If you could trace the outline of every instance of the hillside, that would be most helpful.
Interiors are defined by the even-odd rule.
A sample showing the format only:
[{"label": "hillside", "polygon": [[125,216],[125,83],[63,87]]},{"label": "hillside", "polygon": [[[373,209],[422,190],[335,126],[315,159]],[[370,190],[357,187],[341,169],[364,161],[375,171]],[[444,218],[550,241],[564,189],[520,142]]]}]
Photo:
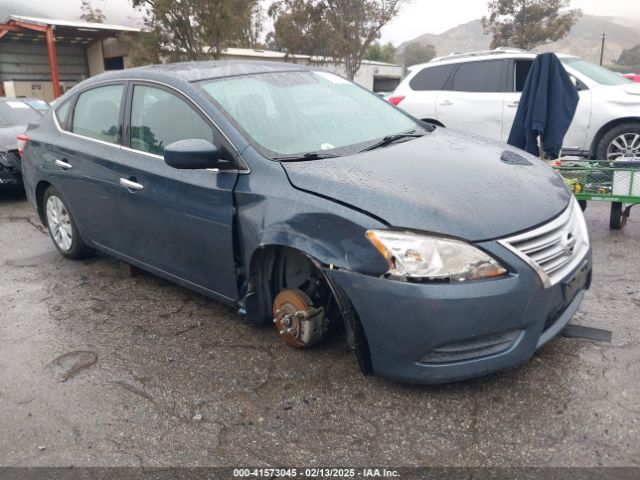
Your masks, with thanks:
[{"label": "hillside", "polygon": [[[640,43],[640,29],[624,26],[618,19],[588,15],[583,15],[576,24],[568,36],[561,40],[537,49],[541,51],[554,51],[577,55],[593,61],[599,61],[601,38],[603,32],[607,32],[607,40],[605,50],[605,63],[611,63],[618,58],[624,48],[629,48]],[[425,34],[399,46],[399,52],[409,43],[417,42],[434,45],[439,55],[446,55],[452,52],[462,53],[472,51],[489,49],[490,37],[483,34],[480,19],[468,23],[457,26],[439,35]]]}]

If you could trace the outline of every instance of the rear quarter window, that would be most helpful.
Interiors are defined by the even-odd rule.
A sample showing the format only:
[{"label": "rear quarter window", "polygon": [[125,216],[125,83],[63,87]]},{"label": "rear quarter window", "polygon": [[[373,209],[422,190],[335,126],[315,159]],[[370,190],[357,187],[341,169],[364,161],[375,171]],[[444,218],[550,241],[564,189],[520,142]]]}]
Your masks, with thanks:
[{"label": "rear quarter window", "polygon": [[62,129],[67,130],[67,126],[66,123],[69,116],[71,106],[72,102],[68,100],[63,103],[63,104],[56,108],[55,113],[56,118],[59,124]]},{"label": "rear quarter window", "polygon": [[421,91],[438,90],[443,90],[451,74],[455,68],[455,65],[445,65],[441,66],[427,67],[422,70],[410,81],[410,85],[413,90]]}]

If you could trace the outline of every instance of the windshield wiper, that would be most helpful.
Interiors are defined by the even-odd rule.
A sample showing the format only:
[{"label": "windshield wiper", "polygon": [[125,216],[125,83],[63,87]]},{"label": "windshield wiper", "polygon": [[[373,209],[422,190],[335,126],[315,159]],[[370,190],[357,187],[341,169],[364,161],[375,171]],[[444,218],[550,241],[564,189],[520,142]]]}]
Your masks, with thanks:
[{"label": "windshield wiper", "polygon": [[310,152],[303,155],[297,155],[278,157],[273,157],[272,160],[285,162],[288,161],[318,160],[331,158],[335,158],[339,157],[339,155],[324,153],[314,152]]},{"label": "windshield wiper", "polygon": [[360,153],[372,150],[386,146],[391,144],[399,140],[407,138],[416,138],[424,136],[424,133],[416,133],[414,129],[413,131],[409,132],[396,134],[392,135],[388,135],[378,142],[364,149],[359,152]]}]

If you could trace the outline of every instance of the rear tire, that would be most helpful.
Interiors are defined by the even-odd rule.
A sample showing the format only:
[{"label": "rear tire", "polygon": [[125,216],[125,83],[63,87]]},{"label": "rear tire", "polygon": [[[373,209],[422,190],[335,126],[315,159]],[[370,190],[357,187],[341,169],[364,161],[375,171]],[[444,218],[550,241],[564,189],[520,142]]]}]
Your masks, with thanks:
[{"label": "rear tire", "polygon": [[54,187],[50,186],[45,192],[43,199],[42,210],[44,213],[45,223],[55,246],[64,257],[72,259],[77,259],[84,258],[92,254],[93,250],[86,245],[77,228],[76,224],[63,199]]},{"label": "rear tire", "polygon": [[640,158],[640,123],[636,122],[630,122],[615,126],[605,133],[598,143],[596,150],[596,159],[613,161],[622,159],[625,156],[630,157],[635,156]]}]

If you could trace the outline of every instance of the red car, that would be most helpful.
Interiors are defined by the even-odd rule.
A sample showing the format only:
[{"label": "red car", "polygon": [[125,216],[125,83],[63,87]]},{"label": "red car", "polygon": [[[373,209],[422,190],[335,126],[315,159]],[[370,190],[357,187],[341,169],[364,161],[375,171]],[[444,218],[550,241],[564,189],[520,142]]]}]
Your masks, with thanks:
[{"label": "red car", "polygon": [[626,74],[623,76],[635,82],[639,82],[640,84],[640,75],[636,74]]}]

